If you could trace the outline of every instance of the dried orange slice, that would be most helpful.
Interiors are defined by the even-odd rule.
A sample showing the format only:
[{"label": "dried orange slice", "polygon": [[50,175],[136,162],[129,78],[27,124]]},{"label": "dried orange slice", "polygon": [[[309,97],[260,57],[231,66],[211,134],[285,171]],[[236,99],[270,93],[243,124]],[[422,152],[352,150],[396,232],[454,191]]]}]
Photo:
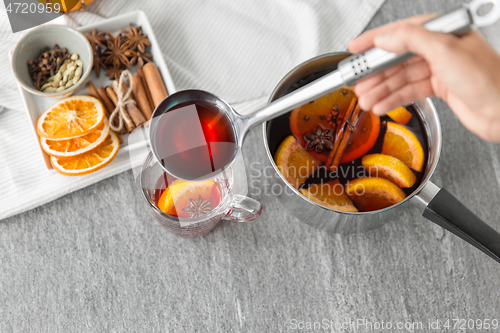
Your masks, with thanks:
[{"label": "dried orange slice", "polygon": [[320,161],[309,154],[292,135],[286,138],[280,145],[277,150],[274,160],[279,170],[285,178],[293,187],[297,188],[304,183],[309,176],[318,168],[322,165]]},{"label": "dried orange slice", "polygon": [[207,207],[206,212],[213,209],[216,202],[212,198],[212,192],[215,184],[213,180],[202,181],[198,182],[193,182],[181,180],[176,180],[170,184],[160,197],[158,204],[158,208],[167,214],[175,216],[187,218],[190,214],[182,209],[190,206],[191,200],[197,202],[201,196],[202,204],[205,203]]},{"label": "dried orange slice", "polygon": [[99,170],[111,162],[115,157],[119,148],[119,143],[118,138],[113,131],[109,131],[109,134],[101,145],[93,150],[71,158],[63,158],[51,157],[50,161],[54,169],[61,174],[69,176],[74,176],[87,174]]},{"label": "dried orange slice", "polygon": [[85,135],[97,129],[103,120],[105,115],[103,107],[99,101],[94,97],[80,95],[82,96],[73,96],[62,99],[53,105],[42,114],[39,119],[37,125],[37,132],[39,136],[52,140],[65,140]]},{"label": "dried orange slice", "polygon": [[349,143],[341,159],[340,163],[346,163],[354,160],[362,156],[372,149],[376,142],[380,132],[380,117],[370,112],[365,112],[360,116],[363,117],[356,126],[355,131],[351,135],[352,138]]},{"label": "dried orange slice", "polygon": [[410,168],[417,171],[422,171],[424,160],[425,159],[422,145],[414,134],[404,126],[391,122],[387,122],[387,129],[385,134],[381,153],[383,154],[392,156],[397,158],[407,165]]},{"label": "dried orange slice", "polygon": [[411,169],[398,159],[389,155],[377,154],[364,155],[362,159],[362,164],[373,177],[381,177],[391,181],[402,188],[408,188],[413,186],[416,181],[416,176],[411,170]]},{"label": "dried orange slice", "polygon": [[76,138],[64,140],[49,140],[45,138],[40,139],[42,149],[51,156],[62,158],[70,158],[85,153],[94,149],[104,142],[110,130],[108,121],[106,118],[97,129],[90,133]]},{"label": "dried orange slice", "polygon": [[303,105],[293,110],[290,115],[290,128],[294,136],[298,139],[302,146],[306,147],[306,141],[303,136],[315,131],[318,125],[324,130],[332,127],[332,124],[335,124],[338,114],[344,114],[349,106],[350,102],[355,96],[354,92],[350,89],[345,87],[317,99],[309,103]]},{"label": "dried orange slice", "polygon": [[347,183],[346,188],[346,192],[353,201],[356,207],[361,211],[372,211],[385,208],[395,204],[406,198],[405,193],[395,184],[386,179],[375,177],[365,177],[353,180]]},{"label": "dried orange slice", "polygon": [[328,208],[342,211],[351,212],[356,212],[358,211],[346,193],[345,194],[344,187],[340,183],[338,179],[327,183],[321,184],[316,184],[311,186],[307,189],[301,189],[300,192],[305,196],[311,200],[319,204]]},{"label": "dried orange slice", "polygon": [[[39,2],[43,3],[45,6],[50,7],[53,11],[58,12],[63,12],[76,11],[78,10],[83,11],[85,7],[95,0],[76,1],[74,0],[44,0],[43,2],[40,0],[36,0]],[[55,6],[57,3],[59,7]]]},{"label": "dried orange slice", "polygon": [[405,125],[409,122],[412,117],[412,114],[405,108],[401,106],[401,107],[398,108],[387,113],[388,116],[393,120],[400,124]]}]

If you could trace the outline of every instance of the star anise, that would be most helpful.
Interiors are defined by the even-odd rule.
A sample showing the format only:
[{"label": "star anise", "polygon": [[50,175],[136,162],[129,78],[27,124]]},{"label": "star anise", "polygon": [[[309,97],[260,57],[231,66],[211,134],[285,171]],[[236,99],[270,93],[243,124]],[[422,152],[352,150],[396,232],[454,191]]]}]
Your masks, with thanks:
[{"label": "star anise", "polygon": [[212,211],[212,206],[211,208],[212,203],[211,200],[209,200],[203,201],[202,197],[200,194],[199,197],[197,201],[192,200],[194,199],[189,199],[190,203],[190,205],[182,209],[184,212],[189,213],[189,218],[193,218],[200,217],[207,214],[211,211]]},{"label": "star anise", "polygon": [[330,127],[335,128],[337,124],[338,116],[338,111],[335,111],[335,109],[331,111],[330,111],[326,118],[327,122],[330,126]]},{"label": "star anise", "polygon": [[93,67],[95,71],[96,77],[99,78],[100,70],[101,67],[106,70],[108,70],[108,68],[104,62],[104,60],[102,57],[101,49],[99,48],[97,48],[94,53],[94,58]]},{"label": "star anise", "polygon": [[132,56],[133,51],[129,49],[128,45],[122,41],[121,34],[118,34],[116,38],[110,33],[108,33],[109,37],[107,43],[108,48],[105,53],[107,57],[105,61],[106,65],[112,65],[117,68],[122,64],[126,66],[130,66],[128,57]]},{"label": "star anise", "polygon": [[114,66],[106,72],[106,76],[108,76],[111,80],[115,80],[119,79],[121,74],[125,68],[120,64],[119,66]]},{"label": "star anise", "polygon": [[331,150],[333,149],[332,138],[333,140],[332,130],[330,129],[323,131],[321,127],[318,124],[316,131],[308,134],[305,137],[309,142],[306,149],[310,150],[314,148],[317,153],[321,153],[324,148]]},{"label": "star anise", "polygon": [[107,41],[106,32],[98,32],[95,28],[92,33],[84,33],[84,34],[89,41],[93,50],[95,51],[98,47],[101,50],[103,50]]},{"label": "star anise", "polygon": [[137,65],[137,67],[142,68],[144,65],[145,64],[152,61],[152,55],[147,53],[142,53],[139,51],[135,52],[134,52],[133,56],[130,59],[130,66],[134,66]]},{"label": "star anise", "polygon": [[129,30],[121,29],[125,37],[125,42],[131,50],[137,50],[142,53],[146,53],[146,47],[151,46],[151,42],[149,41],[148,36],[143,34],[142,29],[139,25],[136,29],[131,25],[133,24],[129,24]]}]

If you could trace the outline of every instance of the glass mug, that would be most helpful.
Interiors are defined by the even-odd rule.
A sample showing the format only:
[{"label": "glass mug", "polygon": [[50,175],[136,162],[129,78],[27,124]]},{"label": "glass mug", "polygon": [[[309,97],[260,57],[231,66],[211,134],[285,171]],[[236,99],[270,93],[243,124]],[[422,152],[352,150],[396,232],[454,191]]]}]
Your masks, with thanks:
[{"label": "glass mug", "polygon": [[[262,205],[258,201],[233,192],[234,181],[232,168],[228,169],[212,180],[217,185],[220,195],[220,203],[205,215],[199,217],[189,218],[179,217],[167,214],[158,208],[158,203],[159,193],[167,187],[175,178],[169,176],[165,177],[165,171],[153,156],[150,151],[141,169],[140,180],[143,195],[149,205],[150,210],[156,220],[169,231],[177,235],[185,237],[195,237],[203,235],[211,231],[221,220],[241,222],[247,222],[256,220],[260,215],[262,211]],[[160,179],[164,179],[169,178],[167,182]]]}]

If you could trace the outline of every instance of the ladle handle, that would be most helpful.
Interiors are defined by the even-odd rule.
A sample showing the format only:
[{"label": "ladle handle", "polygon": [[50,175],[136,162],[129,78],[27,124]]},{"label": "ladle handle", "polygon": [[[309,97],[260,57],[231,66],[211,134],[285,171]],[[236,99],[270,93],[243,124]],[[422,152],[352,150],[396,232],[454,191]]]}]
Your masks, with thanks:
[{"label": "ladle handle", "polygon": [[[344,86],[351,86],[364,77],[400,63],[413,56],[411,53],[399,54],[392,53],[378,48],[373,48],[363,53],[353,55],[341,61],[336,70],[272,102],[262,109],[248,116],[240,116],[239,126],[242,133],[246,133],[251,127],[263,122],[277,117],[297,107]],[[471,30],[477,25],[484,26],[495,22],[500,16],[499,0],[474,0],[470,3],[463,5],[459,8],[444,14],[425,23],[424,27],[432,31],[460,35]],[[491,3],[493,7],[488,14],[480,16],[476,13],[483,4]]]},{"label": "ladle handle", "polygon": [[422,215],[426,218],[461,238],[477,248],[495,260],[500,263],[500,234],[479,218],[466,207],[456,198],[444,188],[440,188],[432,183],[427,183],[426,187],[414,199],[420,204],[424,204],[425,207]]},{"label": "ladle handle", "polygon": [[[338,69],[342,74],[342,78],[347,86],[352,85],[361,79],[369,75],[400,63],[412,57],[411,53],[398,54],[386,51],[379,48],[374,48],[362,53],[353,55],[341,61],[338,65]],[[463,5],[462,7],[440,16],[425,23],[424,27],[432,31],[444,33],[451,33],[456,35],[460,35],[473,29],[474,25],[473,18],[467,5]]]}]

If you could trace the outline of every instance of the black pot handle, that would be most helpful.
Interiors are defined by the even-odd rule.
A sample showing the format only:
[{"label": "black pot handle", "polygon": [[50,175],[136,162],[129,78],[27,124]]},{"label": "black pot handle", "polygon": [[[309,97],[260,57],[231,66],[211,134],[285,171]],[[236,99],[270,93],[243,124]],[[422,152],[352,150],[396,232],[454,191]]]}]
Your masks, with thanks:
[{"label": "black pot handle", "polygon": [[429,182],[419,194],[415,198],[419,206],[426,205],[422,215],[426,218],[461,238],[485,253],[495,260],[500,263],[500,234],[479,218],[466,207],[456,198],[444,188],[440,188]]}]

